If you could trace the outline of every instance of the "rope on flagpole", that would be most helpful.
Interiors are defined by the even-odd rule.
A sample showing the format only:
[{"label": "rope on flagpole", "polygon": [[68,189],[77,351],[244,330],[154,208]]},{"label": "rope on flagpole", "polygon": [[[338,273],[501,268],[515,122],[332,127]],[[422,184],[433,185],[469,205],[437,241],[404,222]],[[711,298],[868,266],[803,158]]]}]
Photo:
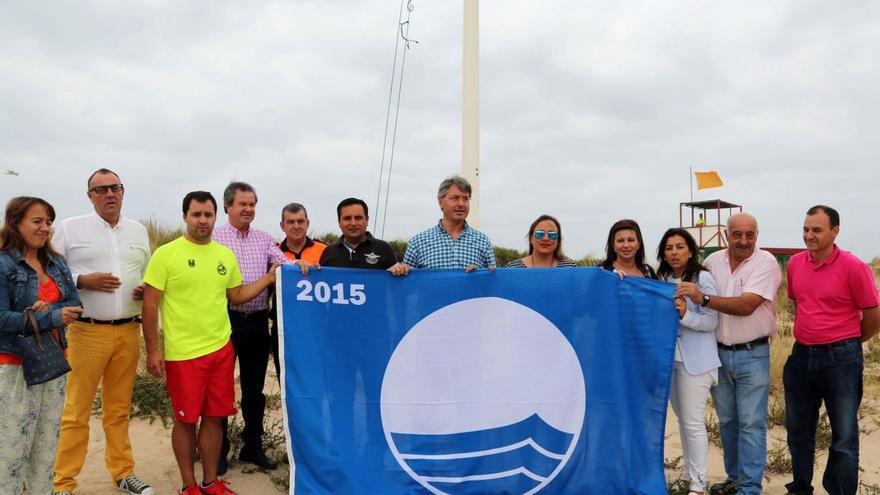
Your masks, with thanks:
[{"label": "rope on flagpole", "polygon": [[[390,84],[388,102],[386,112],[385,131],[383,137],[383,148],[380,166],[379,182],[377,190],[376,210],[376,218],[378,218],[379,207],[382,188],[382,183],[385,165],[385,160],[388,143],[388,134],[391,116],[391,110],[394,94],[395,76],[398,76],[396,103],[394,114],[394,122],[391,137],[390,152],[387,153],[389,157],[385,188],[385,194],[381,230],[375,225],[376,231],[380,237],[384,237],[390,193],[391,180],[398,127],[401,98],[406,57],[406,53],[411,47],[411,43],[418,44],[418,40],[409,39],[409,30],[414,7],[413,0],[401,0],[400,11],[398,21],[392,72]],[[399,73],[397,71],[397,60],[401,39],[404,46]],[[407,17],[404,22],[403,18],[404,3],[406,5]]]},{"label": "rope on flagpole", "polygon": [[[395,45],[389,89],[388,99],[386,111],[385,127],[383,135],[383,144],[380,165],[380,172],[378,181],[376,205],[374,210],[377,214],[379,208],[384,170],[385,159],[387,144],[387,140],[393,94],[395,74],[396,75],[398,53],[400,44],[397,30],[395,30]],[[399,11],[398,26],[402,20],[404,4],[405,0],[401,0]]]}]

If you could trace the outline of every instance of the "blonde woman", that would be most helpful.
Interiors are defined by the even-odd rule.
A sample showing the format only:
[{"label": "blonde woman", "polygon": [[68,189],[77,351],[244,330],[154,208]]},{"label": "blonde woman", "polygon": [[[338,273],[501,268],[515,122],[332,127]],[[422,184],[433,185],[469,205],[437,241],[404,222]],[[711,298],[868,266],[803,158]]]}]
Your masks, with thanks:
[{"label": "blonde woman", "polygon": [[510,262],[505,266],[509,268],[537,268],[570,267],[576,266],[575,261],[563,255],[561,226],[556,218],[546,214],[538,217],[530,226],[527,237],[529,242],[529,252],[528,256]]}]

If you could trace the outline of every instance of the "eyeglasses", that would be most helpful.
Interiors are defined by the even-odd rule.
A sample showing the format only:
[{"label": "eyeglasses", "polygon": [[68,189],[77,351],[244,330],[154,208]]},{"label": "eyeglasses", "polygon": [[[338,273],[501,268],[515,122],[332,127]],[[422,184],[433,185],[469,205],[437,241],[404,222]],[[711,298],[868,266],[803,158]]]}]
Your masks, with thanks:
[{"label": "eyeglasses", "polygon": [[558,240],[560,234],[556,231],[552,231],[536,230],[534,232],[534,238],[538,240],[542,239],[546,236],[551,240]]},{"label": "eyeglasses", "polygon": [[117,192],[124,191],[124,186],[120,183],[109,185],[95,186],[87,191],[102,195],[107,193],[108,191]]}]

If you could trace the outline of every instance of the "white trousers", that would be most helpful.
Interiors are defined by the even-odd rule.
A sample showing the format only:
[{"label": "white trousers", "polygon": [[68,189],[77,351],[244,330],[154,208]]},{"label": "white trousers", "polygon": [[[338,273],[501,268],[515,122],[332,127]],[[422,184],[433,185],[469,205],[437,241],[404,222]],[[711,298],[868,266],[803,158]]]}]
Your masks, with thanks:
[{"label": "white trousers", "polygon": [[675,361],[670,396],[670,402],[678,420],[680,437],[682,446],[683,472],[682,478],[690,482],[690,491],[705,491],[707,482],[708,444],[708,437],[705,424],[705,415],[707,400],[711,387],[717,380],[717,369],[697,375],[691,375],[685,369],[682,362]]}]

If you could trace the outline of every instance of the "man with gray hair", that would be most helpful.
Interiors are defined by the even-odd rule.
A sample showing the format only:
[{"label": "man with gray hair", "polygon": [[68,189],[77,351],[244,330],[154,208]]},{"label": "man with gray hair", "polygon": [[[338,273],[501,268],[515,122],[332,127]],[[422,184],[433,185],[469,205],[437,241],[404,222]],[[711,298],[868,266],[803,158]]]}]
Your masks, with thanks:
[{"label": "man with gray hair", "polygon": [[[327,245],[308,236],[308,232],[310,224],[307,211],[304,205],[295,202],[285,205],[282,210],[280,226],[286,237],[278,245],[280,249],[289,259],[294,260],[307,270],[310,265],[320,268],[320,258]],[[278,380],[280,381],[280,367],[278,329],[277,299],[273,290],[272,294],[271,338],[273,359]]]},{"label": "man with gray hair", "polygon": [[738,213],[728,218],[726,233],[728,248],[713,253],[703,263],[717,281],[718,295],[705,295],[695,283],[683,282],[678,285],[676,296],[688,297],[697,304],[719,312],[719,321],[716,336],[721,365],[717,384],[711,391],[719,423],[725,470],[728,477],[725,481],[710,487],[710,494],[760,495],[766,460],[767,410],[770,382],[769,338],[776,332],[775,298],[781,282],[781,272],[777,261],[771,253],[756,248],[758,233],[757,219],[746,213]]},{"label": "man with gray hair", "polygon": [[417,234],[410,239],[404,258],[403,263],[415,268],[441,268],[464,269],[469,272],[479,268],[494,269],[496,263],[492,244],[485,234],[469,226],[466,220],[469,210],[472,187],[466,180],[459,176],[451,176],[441,182],[437,195],[439,206],[443,215],[438,224]]},{"label": "man with gray hair", "polygon": [[[275,469],[278,465],[264,453],[262,442],[264,413],[266,400],[263,391],[271,345],[268,317],[268,291],[264,289],[254,298],[242,304],[230,305],[228,310],[231,327],[231,338],[239,366],[242,396],[241,409],[244,426],[242,433],[244,444],[239,455],[240,461],[253,463],[265,469]],[[223,195],[224,209],[228,216],[228,223],[213,230],[213,240],[231,249],[235,255],[245,286],[262,278],[273,263],[291,263],[275,243],[269,233],[249,226],[254,219],[257,200],[256,192],[252,186],[243,182],[231,182],[226,188]],[[225,424],[224,425],[223,445],[217,474],[224,474],[227,468],[227,455],[230,447]]]}]

